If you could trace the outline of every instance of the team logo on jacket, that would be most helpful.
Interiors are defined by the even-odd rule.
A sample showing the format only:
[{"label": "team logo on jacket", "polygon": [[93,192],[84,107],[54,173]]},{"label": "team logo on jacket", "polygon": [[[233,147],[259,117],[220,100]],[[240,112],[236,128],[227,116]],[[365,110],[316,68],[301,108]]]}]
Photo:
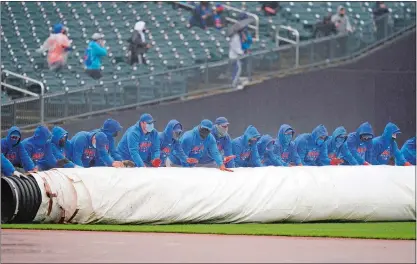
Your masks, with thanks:
[{"label": "team logo on jacket", "polygon": [[364,158],[365,156],[365,154],[367,150],[367,148],[363,146],[359,146],[357,149],[357,152],[361,158]]},{"label": "team logo on jacket", "polygon": [[328,155],[329,159],[333,159],[336,158],[336,153],[329,153]]},{"label": "team logo on jacket", "polygon": [[152,142],[148,141],[143,141],[145,142],[141,142],[139,145],[139,150],[142,152],[147,152],[152,145]]},{"label": "team logo on jacket", "polygon": [[221,143],[219,142],[217,142],[217,147],[219,151],[222,151],[223,149],[223,147]]},{"label": "team logo on jacket", "polygon": [[247,150],[243,152],[240,154],[240,159],[243,160],[247,160],[250,156],[251,153],[250,150]]},{"label": "team logo on jacket", "polygon": [[171,151],[172,150],[168,147],[166,147],[162,149],[162,152],[167,155],[169,155]]},{"label": "team logo on jacket", "polygon": [[389,149],[385,150],[380,154],[382,155],[380,155],[382,159],[387,160],[390,158],[391,154]]},{"label": "team logo on jacket", "polygon": [[41,160],[44,156],[44,153],[42,152],[36,152],[32,154],[32,159],[35,161]]},{"label": "team logo on jacket", "polygon": [[306,160],[313,161],[315,161],[318,157],[320,153],[318,151],[314,150],[310,151],[309,151],[306,156]]},{"label": "team logo on jacket", "polygon": [[95,149],[89,148],[88,148],[84,150],[84,153],[83,153],[86,159],[91,159],[95,157]]},{"label": "team logo on jacket", "polygon": [[204,145],[200,145],[198,146],[194,146],[191,151],[192,154],[198,154],[202,152],[203,152],[204,148]]},{"label": "team logo on jacket", "polygon": [[6,158],[11,161],[14,161],[17,157],[16,153],[14,152],[9,152],[8,154],[7,152]]},{"label": "team logo on jacket", "polygon": [[281,157],[284,162],[288,162],[287,161],[289,158],[289,152],[282,152]]}]

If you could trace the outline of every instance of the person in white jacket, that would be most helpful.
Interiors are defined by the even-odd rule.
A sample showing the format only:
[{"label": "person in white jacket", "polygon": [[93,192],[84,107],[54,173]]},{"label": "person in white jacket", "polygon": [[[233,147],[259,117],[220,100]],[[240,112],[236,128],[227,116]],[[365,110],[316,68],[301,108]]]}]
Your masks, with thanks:
[{"label": "person in white jacket", "polygon": [[240,58],[244,53],[242,49],[242,46],[239,32],[234,33],[230,38],[229,45],[229,59],[231,59],[233,64],[234,64],[234,68],[232,76],[232,85],[235,89],[238,85],[238,83],[240,78],[242,65],[241,64]]}]

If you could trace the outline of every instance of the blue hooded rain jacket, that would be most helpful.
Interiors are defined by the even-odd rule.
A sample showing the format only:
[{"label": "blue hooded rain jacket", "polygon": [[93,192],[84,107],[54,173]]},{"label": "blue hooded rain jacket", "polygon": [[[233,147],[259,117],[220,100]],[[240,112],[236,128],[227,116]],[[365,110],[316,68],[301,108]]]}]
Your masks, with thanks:
[{"label": "blue hooded rain jacket", "polygon": [[6,176],[10,176],[14,173],[15,169],[12,163],[5,157],[3,153],[1,155],[1,171],[2,175]]},{"label": "blue hooded rain jacket", "polygon": [[408,139],[404,144],[401,149],[401,152],[406,160],[411,163],[411,164],[416,165],[416,137],[415,137]]},{"label": "blue hooded rain jacket", "polygon": [[360,125],[356,131],[349,134],[347,139],[345,143],[347,146],[350,152],[355,159],[358,165],[364,165],[365,161],[371,164],[373,163],[372,160],[373,157],[372,152],[372,139],[367,142],[363,142],[360,138],[361,135],[368,134],[374,136],[373,129],[369,122],[365,122]]},{"label": "blue hooded rain jacket", "polygon": [[[26,171],[30,171],[34,169],[35,165],[34,163],[28,154],[25,148],[21,142],[21,133],[19,127],[13,126],[8,130],[8,134],[6,138],[1,138],[1,146],[2,154],[10,161],[13,166],[22,167]],[[19,140],[12,140],[10,136],[15,135],[19,136]]]},{"label": "blue hooded rain jacket", "polygon": [[291,139],[287,140],[284,133],[290,130],[294,132],[292,133],[295,133],[294,129],[289,125],[287,124],[283,124],[280,128],[277,135],[277,139],[275,141],[275,145],[274,152],[275,154],[280,156],[283,163],[283,166],[289,166],[290,164],[297,165],[302,165],[301,160],[298,154],[295,144]]},{"label": "blue hooded rain jacket", "polygon": [[161,162],[161,166],[165,166],[166,159],[171,155],[175,156],[180,160],[182,165],[186,167],[187,161],[187,157],[183,150],[179,140],[180,139],[176,140],[173,138],[173,133],[174,127],[178,125],[182,126],[179,121],[178,121],[174,119],[169,121],[164,131],[159,133],[160,147],[161,152],[160,155]]},{"label": "blue hooded rain jacket", "polygon": [[393,123],[389,122],[386,126],[382,135],[372,139],[372,145],[373,161],[372,165],[387,165],[391,157],[394,156],[395,158],[395,163],[398,165],[403,166],[406,161],[403,155],[399,149],[395,139],[392,138],[393,134],[400,133],[400,129]]},{"label": "blue hooded rain jacket", "polygon": [[118,153],[116,146],[115,139],[114,135],[119,132],[123,129],[119,122],[113,119],[107,119],[104,123],[102,128],[91,131],[96,133],[99,132],[103,132],[107,137],[109,144],[109,151],[112,158],[116,161],[122,161],[122,157],[121,157],[120,153]]},{"label": "blue hooded rain jacket", "polygon": [[318,143],[319,138],[323,136],[328,137],[328,132],[324,125],[319,125],[313,130],[311,134],[307,133],[299,135],[295,140],[295,144],[297,148],[297,151],[301,160],[302,164],[306,166],[319,166],[330,165],[330,160],[328,156],[327,149],[327,145],[324,141],[320,146]]},{"label": "blue hooded rain jacket", "polygon": [[358,164],[352,155],[344,142],[340,143],[336,142],[338,137],[342,136],[343,135],[347,136],[347,132],[345,128],[341,126],[335,129],[332,135],[326,141],[327,146],[328,156],[330,159],[337,158],[345,160],[343,161],[345,162],[341,165],[358,165]]},{"label": "blue hooded rain jacket", "polygon": [[[258,150],[259,155],[261,159],[261,163],[265,166],[283,166],[283,162],[280,156],[274,153],[275,145],[275,140],[269,135],[263,135],[260,139],[257,144]],[[270,145],[270,150],[269,148]]]},{"label": "blue hooded rain jacket", "polygon": [[[232,146],[232,141],[230,137],[231,136],[227,134],[226,136],[221,137],[216,128],[217,127],[214,127],[211,133],[216,141],[217,147],[219,151],[223,158],[226,157],[233,155]],[[202,164],[208,164],[213,162],[214,160],[208,152],[209,151],[205,151],[199,163]],[[235,167],[235,163],[233,159],[227,163],[225,164],[226,168],[233,168]]]},{"label": "blue hooded rain jacket", "polygon": [[38,126],[35,130],[33,136],[25,139],[22,143],[32,160],[39,170],[47,170],[55,167],[57,163],[55,156],[53,155],[51,139],[51,133],[46,126]]},{"label": "blue hooded rain jacket", "polygon": [[[84,168],[99,166],[112,166],[114,161],[109,154],[109,144],[107,138],[105,134],[101,132],[94,132],[80,131],[71,139],[72,151],[70,160],[75,164]],[[93,146],[92,141],[94,135],[96,139],[96,146]]]},{"label": "blue hooded rain jacket", "polygon": [[257,143],[253,144],[250,144],[249,140],[256,137],[259,139],[261,136],[257,129],[254,126],[250,125],[246,130],[243,136],[233,139],[232,143],[233,155],[236,155],[235,160],[235,167],[262,167],[261,159],[259,155],[258,150]]},{"label": "blue hooded rain jacket", "polygon": [[[61,147],[59,144],[60,140],[64,137],[68,137],[68,132],[61,127],[57,126],[55,126],[52,130],[52,140],[51,138],[52,144],[52,148],[53,154],[57,160],[65,159],[66,157],[69,161],[69,157],[72,150],[71,148],[71,144],[70,140],[67,139],[64,146]],[[70,162],[65,165],[64,168],[71,168],[75,167],[74,163]]]}]

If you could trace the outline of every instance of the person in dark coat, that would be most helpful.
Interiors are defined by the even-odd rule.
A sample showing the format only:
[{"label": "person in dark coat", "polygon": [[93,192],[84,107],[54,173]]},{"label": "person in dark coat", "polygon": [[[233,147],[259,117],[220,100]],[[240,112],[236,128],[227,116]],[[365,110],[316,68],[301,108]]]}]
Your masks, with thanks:
[{"label": "person in dark coat", "polygon": [[390,13],[383,1],[376,1],[376,6],[373,11],[375,26],[376,24],[376,31],[377,39],[380,40],[384,38],[388,35],[388,24],[389,16],[388,14]]},{"label": "person in dark coat", "polygon": [[141,21],[140,21],[135,24],[134,30],[130,39],[128,40],[130,44],[129,46],[130,52],[130,56],[129,63],[132,65],[136,63],[142,64],[146,64],[146,61],[143,55],[144,55],[151,46],[149,43],[146,43],[146,37],[144,32],[145,30],[145,22]]}]

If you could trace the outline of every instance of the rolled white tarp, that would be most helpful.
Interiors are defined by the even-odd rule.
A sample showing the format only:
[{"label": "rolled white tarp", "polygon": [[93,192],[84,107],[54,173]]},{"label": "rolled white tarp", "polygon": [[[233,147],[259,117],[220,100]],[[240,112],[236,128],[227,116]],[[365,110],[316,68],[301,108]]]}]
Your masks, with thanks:
[{"label": "rolled white tarp", "polygon": [[282,167],[240,168],[231,173],[209,168],[116,168],[100,167],[85,169],[58,169],[32,174],[38,184],[42,199],[33,221],[45,223],[75,223],[140,224],[147,223],[158,224],[181,223],[238,223],[259,222],[263,223],[280,222],[303,222],[333,220],[356,221],[416,221],[415,202],[415,167],[383,166],[328,166],[324,167]]}]

